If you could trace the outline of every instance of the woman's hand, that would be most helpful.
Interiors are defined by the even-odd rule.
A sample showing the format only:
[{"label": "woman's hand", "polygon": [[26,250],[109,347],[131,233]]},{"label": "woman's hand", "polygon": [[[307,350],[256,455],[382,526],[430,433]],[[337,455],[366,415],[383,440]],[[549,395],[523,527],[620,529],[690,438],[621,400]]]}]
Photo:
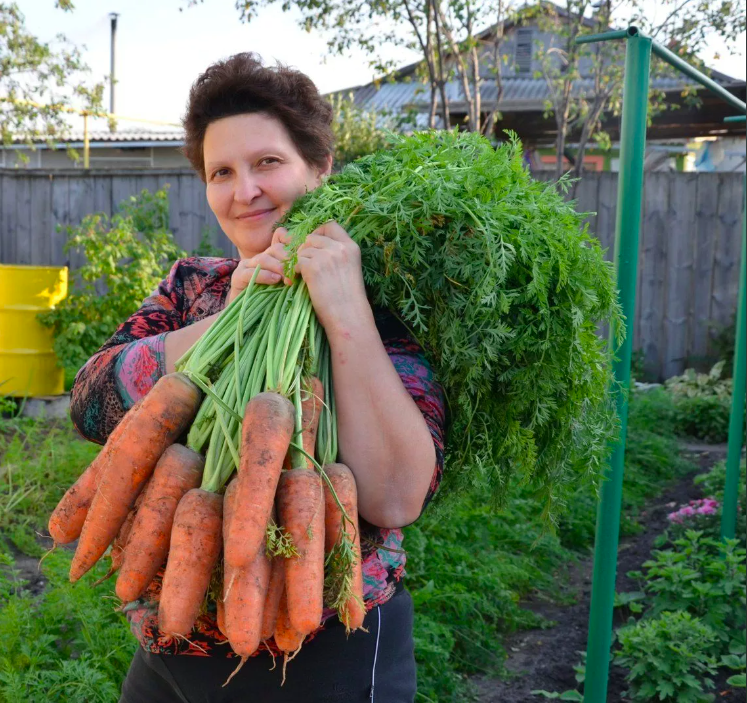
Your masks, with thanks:
[{"label": "woman's hand", "polygon": [[288,286],[292,281],[284,276],[283,265],[288,256],[284,242],[280,240],[280,236],[277,229],[273,235],[272,244],[265,251],[250,258],[242,259],[231,276],[231,286],[225,303],[226,307],[247,287],[257,267],[261,268],[255,283],[269,285],[275,284],[283,280]]},{"label": "woman's hand", "polygon": [[[299,248],[295,271],[302,276],[307,286],[317,317],[329,335],[354,323],[360,323],[362,316],[371,315],[371,309],[367,299],[362,272],[360,249],[340,225],[333,221],[329,221],[307,236],[306,241]],[[286,243],[290,241],[285,228],[280,228],[275,232],[280,242]]]}]

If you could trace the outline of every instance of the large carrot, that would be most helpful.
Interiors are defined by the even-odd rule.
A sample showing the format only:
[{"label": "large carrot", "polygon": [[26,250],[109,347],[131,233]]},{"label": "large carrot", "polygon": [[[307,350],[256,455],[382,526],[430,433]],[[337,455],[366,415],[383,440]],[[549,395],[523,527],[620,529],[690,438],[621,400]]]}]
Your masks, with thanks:
[{"label": "large carrot", "polygon": [[[270,561],[264,549],[260,549],[253,563],[248,567],[237,569],[224,562],[223,583],[224,631],[233,649],[244,661],[258,649],[261,639],[263,612],[270,577]],[[238,479],[229,484],[224,497],[224,533],[228,530],[240,507],[235,500],[238,494]]]},{"label": "large carrot", "polygon": [[51,536],[57,545],[71,543],[79,537],[91,504],[96,492],[102,470],[107,464],[119,439],[125,432],[129,422],[135,413],[135,409],[142,403],[142,398],[123,417],[110,434],[105,445],[77,480],[66,492],[50,516],[48,527]]},{"label": "large carrot", "polygon": [[189,634],[198,616],[209,585],[213,569],[219,557],[222,544],[222,520],[223,496],[196,487],[185,494],[177,507],[172,530],[169,554],[163,580],[159,606],[159,628],[167,635],[185,636]]},{"label": "large carrot", "polygon": [[70,570],[70,581],[75,582],[93,566],[106,550],[129,513],[146,480],[150,477],[160,456],[181,434],[193,419],[199,405],[201,392],[187,377],[178,372],[162,376],[144,398],[112,450],[84,524]]},{"label": "large carrot", "polygon": [[362,627],[365,614],[365,608],[363,602],[363,583],[359,526],[357,506],[357,489],[354,476],[351,470],[343,464],[336,463],[325,465],[324,470],[349,520],[343,520],[343,514],[328,485],[325,482],[325,550],[328,555],[337,547],[339,551],[343,534],[353,550],[352,562],[338,559],[341,568],[350,569],[348,573],[338,575],[335,581],[340,585],[349,579],[350,594],[338,612],[339,617],[348,632]]},{"label": "large carrot", "polygon": [[290,535],[298,555],[285,559],[285,580],[289,618],[293,628],[304,635],[314,631],[320,625],[323,607],[324,575],[324,496],[321,478],[313,469],[293,469],[282,473],[278,486],[277,504],[280,523]]},{"label": "large carrot", "polygon": [[204,457],[181,444],[173,444],[165,450],[158,462],[147,489],[141,493],[143,500],[134,522],[115,589],[117,596],[124,602],[135,600],[144,592],[165,560],[168,550],[175,511],[183,495],[199,485],[204,467]]},{"label": "large carrot", "polygon": [[[302,418],[302,443],[304,451],[312,457],[315,455],[316,437],[323,404],[324,394],[324,388],[320,380],[316,377],[312,377],[309,383],[308,396],[301,402]],[[314,468],[311,461],[306,457],[303,466],[310,469]]]},{"label": "large carrot", "polygon": [[287,592],[283,590],[280,597],[276,626],[274,633],[274,639],[277,647],[287,655],[296,652],[301,646],[306,636],[294,629],[290,621],[287,604]]},{"label": "large carrot", "polygon": [[139,510],[144,494],[147,489],[146,483],[146,489],[140,493],[133,507],[112,543],[110,553],[110,567],[107,573],[91,585],[96,586],[107,580],[120,569],[124,559],[124,554],[136,516]]},{"label": "large carrot", "polygon": [[261,640],[264,641],[272,637],[275,631],[277,622],[280,602],[285,586],[285,570],[284,557],[280,556],[273,556],[271,563],[271,574],[266,597],[263,609],[263,614],[261,636]]},{"label": "large carrot", "polygon": [[263,545],[281,470],[292,437],[295,419],[293,403],[277,393],[265,392],[254,396],[247,404],[242,425],[242,435],[236,500],[241,509],[232,519],[225,539],[224,562],[230,566],[238,569],[248,567],[253,561]]}]

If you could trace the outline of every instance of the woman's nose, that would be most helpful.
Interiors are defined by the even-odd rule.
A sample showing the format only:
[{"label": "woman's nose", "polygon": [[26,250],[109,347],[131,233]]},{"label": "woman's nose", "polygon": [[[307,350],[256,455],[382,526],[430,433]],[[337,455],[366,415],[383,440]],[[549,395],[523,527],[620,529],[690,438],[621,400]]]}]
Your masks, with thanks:
[{"label": "woman's nose", "polygon": [[256,179],[250,173],[245,173],[239,175],[235,182],[234,199],[238,202],[248,204],[252,202],[257,196],[261,194],[261,189]]}]

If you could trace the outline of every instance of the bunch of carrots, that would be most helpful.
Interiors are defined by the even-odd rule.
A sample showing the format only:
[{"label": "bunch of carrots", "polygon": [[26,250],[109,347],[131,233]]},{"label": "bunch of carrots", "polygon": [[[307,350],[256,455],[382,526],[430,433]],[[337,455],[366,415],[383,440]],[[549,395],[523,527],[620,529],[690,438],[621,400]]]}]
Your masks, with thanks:
[{"label": "bunch of carrots", "polygon": [[276,287],[254,286],[259,268],[247,289],[231,304],[195,346],[123,417],[94,461],[63,497],[50,518],[49,531],[57,545],[78,541],[69,576],[75,583],[110,549],[112,565],[108,576],[118,571],[115,593],[124,602],[134,601],[145,592],[166,560],[159,606],[159,627],[166,635],[187,638],[205,604],[212,583],[222,582],[217,604],[217,624],[243,662],[272,637],[288,662],[321,622],[324,605],[335,609],[348,631],[361,627],[365,616],[355,480],[350,469],[336,462],[336,429],[327,340],[315,319],[303,281]]}]

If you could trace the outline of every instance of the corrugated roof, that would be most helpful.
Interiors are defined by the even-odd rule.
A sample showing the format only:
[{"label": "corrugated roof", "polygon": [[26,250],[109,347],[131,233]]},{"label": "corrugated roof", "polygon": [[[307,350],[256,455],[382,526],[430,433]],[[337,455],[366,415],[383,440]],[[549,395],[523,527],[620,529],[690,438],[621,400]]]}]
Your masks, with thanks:
[{"label": "corrugated roof", "polygon": [[[427,85],[416,82],[404,82],[400,83],[381,83],[378,89],[374,83],[356,88],[338,92],[343,95],[352,93],[356,104],[364,108],[379,111],[399,112],[408,108],[414,108],[419,111],[427,109],[430,101],[430,91]],[[504,77],[503,82],[503,94],[498,106],[500,110],[515,112],[543,110],[545,101],[551,97],[545,79]],[[447,99],[453,112],[460,112],[466,108],[461,85],[458,81],[450,81],[445,86]],[[670,92],[680,90],[695,83],[678,78],[661,77],[651,79],[651,88]],[[481,87],[482,106],[484,110],[493,110],[497,96],[497,88],[494,81],[486,80]],[[593,79],[582,79],[577,81],[573,91],[577,94],[592,95],[594,90]],[[736,81],[722,74],[715,79],[725,86],[744,85],[744,81]]]},{"label": "corrugated roof", "polygon": [[[170,143],[177,147],[184,142],[184,132],[182,128],[173,128],[161,128],[157,129],[139,128],[135,129],[119,128],[113,132],[107,129],[101,129],[89,130],[89,140],[92,146],[98,143],[128,143],[159,142]],[[58,143],[62,145],[69,143],[82,143],[84,139],[84,133],[82,129],[73,129],[68,132],[64,139],[57,139]],[[13,140],[18,143],[25,140],[17,138]],[[45,140],[41,139],[37,142],[41,143]]]}]

